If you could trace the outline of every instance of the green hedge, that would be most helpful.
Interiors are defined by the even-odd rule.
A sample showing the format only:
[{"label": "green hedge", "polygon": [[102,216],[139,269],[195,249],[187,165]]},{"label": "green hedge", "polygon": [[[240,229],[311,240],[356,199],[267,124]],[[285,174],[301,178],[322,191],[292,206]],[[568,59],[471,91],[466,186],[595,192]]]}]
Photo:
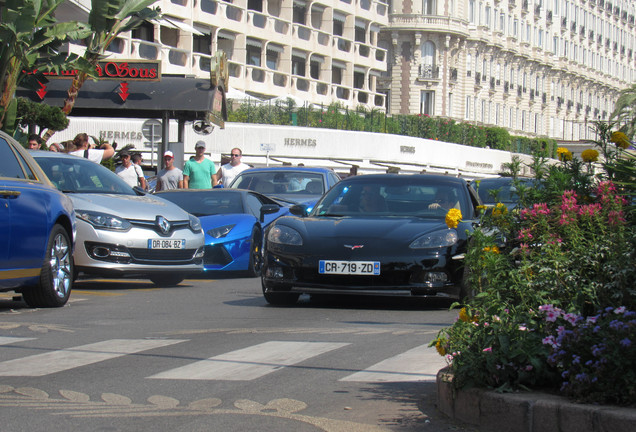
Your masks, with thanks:
[{"label": "green hedge", "polygon": [[244,103],[235,109],[228,108],[228,121],[233,122],[280,125],[292,125],[321,128],[384,133],[416,137],[466,145],[529,154],[541,154],[547,157],[554,157],[556,153],[556,141],[548,138],[530,138],[510,135],[506,128],[481,126],[466,122],[458,122],[452,119],[422,115],[386,115],[383,111],[363,109],[349,110],[336,103],[325,107],[296,107],[292,100],[288,99],[285,103]]}]

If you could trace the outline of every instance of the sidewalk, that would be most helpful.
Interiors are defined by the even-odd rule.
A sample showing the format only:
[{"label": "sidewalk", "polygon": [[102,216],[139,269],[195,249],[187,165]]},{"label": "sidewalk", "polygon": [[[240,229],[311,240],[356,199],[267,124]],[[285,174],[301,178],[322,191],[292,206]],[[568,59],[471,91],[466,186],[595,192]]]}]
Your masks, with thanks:
[{"label": "sidewalk", "polygon": [[481,432],[491,431],[502,432],[631,432],[636,431],[636,409],[630,408],[572,403],[569,399],[558,396],[535,392],[517,393],[498,393],[481,389],[458,390],[453,397],[450,381],[452,377],[445,368],[437,373],[437,409],[449,417],[479,428]]}]

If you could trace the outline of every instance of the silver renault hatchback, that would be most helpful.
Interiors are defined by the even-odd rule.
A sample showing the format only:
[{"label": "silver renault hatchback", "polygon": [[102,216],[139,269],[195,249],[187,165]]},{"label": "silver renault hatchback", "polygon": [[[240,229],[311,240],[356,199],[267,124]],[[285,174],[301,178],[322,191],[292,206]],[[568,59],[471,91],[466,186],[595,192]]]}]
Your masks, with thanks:
[{"label": "silver renault hatchback", "polygon": [[204,235],[199,220],[171,202],[145,193],[140,189],[131,187],[118,176],[105,167],[78,156],[46,151],[31,151],[32,155],[55,186],[72,199],[76,214],[77,238],[74,259],[76,272],[106,277],[129,277],[148,278],[159,286],[174,286],[189,275],[203,271]]}]

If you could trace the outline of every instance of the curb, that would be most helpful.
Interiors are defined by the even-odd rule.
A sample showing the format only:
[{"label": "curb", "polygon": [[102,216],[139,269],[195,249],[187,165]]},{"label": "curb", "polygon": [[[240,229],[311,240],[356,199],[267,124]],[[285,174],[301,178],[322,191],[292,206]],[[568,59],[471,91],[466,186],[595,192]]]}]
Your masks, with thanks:
[{"label": "curb", "polygon": [[517,393],[499,393],[482,389],[452,390],[451,383],[453,376],[445,367],[437,373],[437,409],[450,418],[478,427],[480,431],[513,432],[632,432],[636,430],[636,409],[603,405],[577,404],[564,397],[537,392]]}]

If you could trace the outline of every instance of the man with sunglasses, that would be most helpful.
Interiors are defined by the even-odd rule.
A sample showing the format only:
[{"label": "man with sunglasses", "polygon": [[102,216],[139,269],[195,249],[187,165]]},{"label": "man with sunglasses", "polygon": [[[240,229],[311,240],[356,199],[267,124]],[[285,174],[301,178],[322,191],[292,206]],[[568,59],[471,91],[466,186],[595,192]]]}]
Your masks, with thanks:
[{"label": "man with sunglasses", "polygon": [[173,152],[168,150],[163,155],[164,164],[165,168],[160,171],[157,175],[156,191],[176,189],[183,189],[183,174],[181,170],[174,166],[174,156]]},{"label": "man with sunglasses", "polygon": [[222,187],[228,187],[239,173],[251,168],[250,166],[246,164],[241,162],[242,152],[239,148],[232,148],[230,156],[230,162],[221,166],[218,171],[216,175],[216,180],[224,186]]}]

